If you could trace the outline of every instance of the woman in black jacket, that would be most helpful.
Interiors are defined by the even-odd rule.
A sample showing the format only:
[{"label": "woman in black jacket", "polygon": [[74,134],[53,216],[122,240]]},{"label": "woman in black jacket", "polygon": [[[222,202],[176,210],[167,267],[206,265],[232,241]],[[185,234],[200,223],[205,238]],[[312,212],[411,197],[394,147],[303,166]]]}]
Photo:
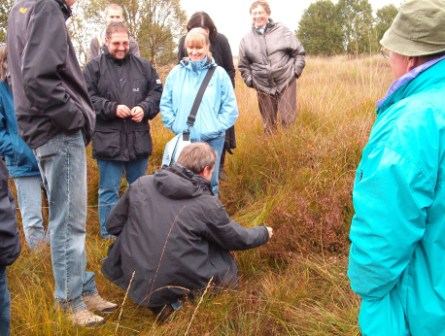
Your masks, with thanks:
[{"label": "woman in black jacket", "polygon": [[[233,62],[233,58],[228,40],[223,34],[219,33],[213,21],[206,12],[195,12],[190,18],[187,24],[187,32],[194,28],[203,28],[208,32],[211,45],[210,50],[215,61],[218,65],[225,69],[231,80],[234,89],[235,87],[235,70]],[[223,180],[227,178],[224,169],[225,153],[226,151],[232,154],[232,149],[236,148],[235,128],[233,126],[226,130],[224,150],[221,157],[219,174],[219,178]],[[187,51],[184,46],[185,36],[180,38],[178,48],[178,61],[187,56]]]}]

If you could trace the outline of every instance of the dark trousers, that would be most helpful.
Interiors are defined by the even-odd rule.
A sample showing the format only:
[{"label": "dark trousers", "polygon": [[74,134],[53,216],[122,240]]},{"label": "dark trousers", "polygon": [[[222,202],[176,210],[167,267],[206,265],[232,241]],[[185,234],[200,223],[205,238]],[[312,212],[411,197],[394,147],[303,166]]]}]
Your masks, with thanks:
[{"label": "dark trousers", "polygon": [[278,94],[272,95],[263,92],[257,91],[257,95],[258,103],[264,126],[264,130],[266,134],[272,133],[277,129],[278,119],[278,112],[280,113],[281,125],[284,127],[290,127],[295,121],[297,112],[296,95],[296,79],[293,79],[284,90],[284,91]]}]

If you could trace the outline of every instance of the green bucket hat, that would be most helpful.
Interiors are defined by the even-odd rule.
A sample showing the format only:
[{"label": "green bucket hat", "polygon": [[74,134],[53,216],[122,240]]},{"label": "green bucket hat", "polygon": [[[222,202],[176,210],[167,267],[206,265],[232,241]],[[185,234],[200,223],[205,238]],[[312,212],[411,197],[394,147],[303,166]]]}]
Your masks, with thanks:
[{"label": "green bucket hat", "polygon": [[406,56],[423,56],[435,54],[445,51],[445,0],[407,0],[401,7],[391,26],[385,33],[380,43],[383,47],[393,52]]}]

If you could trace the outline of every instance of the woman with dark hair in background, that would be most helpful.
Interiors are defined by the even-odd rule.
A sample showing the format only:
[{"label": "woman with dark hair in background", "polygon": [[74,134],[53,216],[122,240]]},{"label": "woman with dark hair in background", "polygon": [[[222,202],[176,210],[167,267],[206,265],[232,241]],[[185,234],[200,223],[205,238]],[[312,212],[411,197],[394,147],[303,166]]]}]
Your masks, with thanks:
[{"label": "woman with dark hair in background", "polygon": [[[229,76],[234,89],[235,87],[235,71],[231,49],[227,38],[223,34],[219,33],[213,21],[206,12],[201,11],[193,14],[190,18],[187,24],[187,32],[194,28],[202,28],[208,32],[211,46],[210,45],[210,50],[217,65],[222,66]],[[223,180],[227,178],[226,174],[224,170],[225,154],[226,151],[232,154],[232,149],[236,148],[235,128],[233,126],[226,130],[224,149],[221,158],[219,174],[219,178]],[[188,56],[186,48],[184,46],[185,36],[180,38],[178,48],[178,59],[180,62],[183,58]]]}]

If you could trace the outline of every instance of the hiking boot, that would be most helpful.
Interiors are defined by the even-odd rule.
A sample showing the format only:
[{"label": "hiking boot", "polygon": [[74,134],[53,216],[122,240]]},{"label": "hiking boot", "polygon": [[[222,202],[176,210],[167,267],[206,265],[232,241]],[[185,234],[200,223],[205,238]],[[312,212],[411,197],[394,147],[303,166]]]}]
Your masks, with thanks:
[{"label": "hiking boot", "polygon": [[104,313],[109,313],[113,311],[113,310],[117,308],[117,304],[104,300],[99,294],[95,293],[95,294],[84,296],[82,296],[82,300],[86,305],[89,310],[98,311]]},{"label": "hiking boot", "polygon": [[100,325],[104,323],[105,323],[104,318],[101,317],[94,314],[86,308],[82,308],[69,314],[68,316],[72,323],[76,324],[83,327],[90,327]]}]

